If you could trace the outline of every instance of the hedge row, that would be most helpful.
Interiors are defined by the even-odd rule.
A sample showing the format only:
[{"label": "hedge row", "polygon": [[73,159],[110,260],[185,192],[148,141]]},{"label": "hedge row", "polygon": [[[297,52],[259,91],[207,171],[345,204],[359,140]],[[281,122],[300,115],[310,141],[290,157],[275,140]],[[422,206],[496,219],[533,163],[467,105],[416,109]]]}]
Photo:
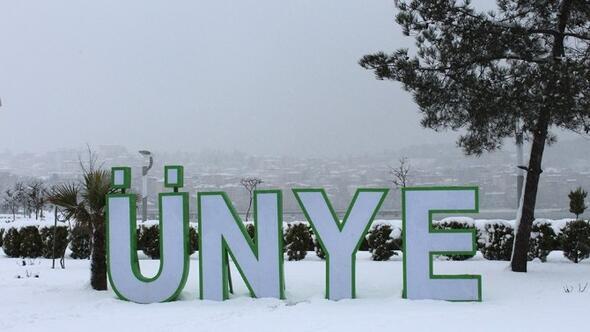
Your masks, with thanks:
[{"label": "hedge row", "polygon": [[29,257],[34,258],[39,257],[52,258],[55,251],[55,258],[63,257],[68,243],[68,229],[64,226],[57,226],[57,229],[53,226],[40,228],[36,226],[27,226],[19,229],[15,228],[10,228],[2,232],[3,237],[1,242],[5,254],[10,257]]},{"label": "hedge row", "polygon": [[[563,250],[564,256],[576,263],[590,257],[590,224],[586,221],[571,221],[564,225],[558,235],[548,221],[537,220],[533,223],[528,256],[529,260],[538,259],[545,262],[549,253],[554,250]],[[435,229],[462,229],[475,228],[478,249],[486,260],[510,260],[514,237],[514,229],[511,223],[500,220],[491,220],[475,225],[472,219],[465,218],[448,218],[434,223]],[[0,243],[8,257],[40,257],[51,258],[54,251],[54,226],[26,226],[21,228],[0,229]],[[359,251],[369,251],[374,261],[386,261],[403,249],[401,225],[387,222],[375,222],[359,245]],[[320,242],[321,239],[315,236],[312,228],[308,223],[300,222],[287,223],[283,230],[284,249],[288,260],[303,260],[309,251],[314,251],[319,258],[325,259],[325,254]],[[72,258],[79,259],[90,258],[91,238],[89,230],[80,225],[69,229],[64,226],[57,226],[55,245],[55,257],[62,257],[69,243]],[[141,225],[137,230],[138,247],[145,255],[153,259],[159,259],[159,229],[158,224]],[[189,256],[198,250],[198,233],[192,225],[189,229]],[[246,229],[251,239],[255,239],[255,225],[247,222]],[[443,258],[451,260],[466,260],[474,255],[454,255]]]}]

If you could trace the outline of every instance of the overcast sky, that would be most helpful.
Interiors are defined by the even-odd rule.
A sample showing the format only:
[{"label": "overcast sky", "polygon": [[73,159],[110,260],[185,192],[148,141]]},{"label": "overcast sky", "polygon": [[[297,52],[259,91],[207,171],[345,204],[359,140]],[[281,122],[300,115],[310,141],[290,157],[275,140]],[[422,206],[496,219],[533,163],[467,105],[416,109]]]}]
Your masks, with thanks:
[{"label": "overcast sky", "polygon": [[439,134],[419,127],[419,114],[409,95],[397,83],[375,80],[372,73],[359,67],[357,61],[365,54],[380,50],[390,51],[414,44],[412,39],[404,37],[395,22],[393,0],[195,0],[169,1],[141,0],[41,0],[19,1],[0,0],[0,95],[3,105],[0,109],[0,150],[36,151],[85,145],[120,144],[130,148],[198,150],[203,149],[239,150],[251,153],[312,155],[325,154],[357,154],[398,148],[414,144],[455,141],[455,134]]}]

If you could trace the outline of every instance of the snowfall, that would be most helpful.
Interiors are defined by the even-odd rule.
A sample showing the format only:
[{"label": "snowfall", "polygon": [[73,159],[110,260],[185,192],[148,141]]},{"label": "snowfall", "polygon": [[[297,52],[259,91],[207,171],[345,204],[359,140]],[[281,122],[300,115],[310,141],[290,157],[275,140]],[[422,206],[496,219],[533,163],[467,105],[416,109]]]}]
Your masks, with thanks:
[{"label": "snowfall", "polygon": [[[569,327],[577,330],[587,325],[590,306],[590,291],[583,288],[590,280],[590,261],[574,264],[566,260],[560,252],[553,252],[546,263],[536,261],[529,263],[529,273],[511,273],[506,262],[484,260],[480,255],[463,262],[435,261],[435,273],[481,274],[483,278],[483,303],[460,303],[440,301],[416,301],[401,299],[402,279],[402,266],[401,253],[385,263],[372,261],[368,252],[359,252],[357,256],[357,299],[331,301],[324,299],[325,262],[310,251],[304,261],[285,261],[286,299],[251,299],[236,270],[232,271],[235,291],[229,300],[222,302],[203,301],[198,299],[198,253],[192,256],[189,280],[179,300],[169,303],[142,305],[119,300],[112,291],[93,291],[89,285],[89,260],[66,259],[63,270],[56,261],[56,269],[51,269],[51,259],[41,259],[28,269],[40,277],[16,278],[27,272],[18,263],[18,259],[8,258],[0,251],[0,331],[224,331],[380,331],[552,331]],[[142,273],[155,275],[160,261],[148,259],[140,253]]]}]

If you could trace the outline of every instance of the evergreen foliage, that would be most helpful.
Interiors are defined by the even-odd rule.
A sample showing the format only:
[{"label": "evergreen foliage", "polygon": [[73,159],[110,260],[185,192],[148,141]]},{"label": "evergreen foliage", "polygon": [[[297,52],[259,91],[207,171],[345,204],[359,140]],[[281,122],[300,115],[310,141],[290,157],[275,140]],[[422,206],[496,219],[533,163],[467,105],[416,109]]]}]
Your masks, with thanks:
[{"label": "evergreen foliage", "polygon": [[18,229],[14,228],[9,228],[4,236],[3,243],[3,250],[5,254],[9,257],[20,257],[20,248],[21,238]]},{"label": "evergreen foliage", "polygon": [[562,246],[564,256],[574,263],[578,263],[581,261],[590,257],[590,225],[588,222],[580,220],[570,222],[563,228],[559,238]]},{"label": "evergreen foliage", "polygon": [[188,232],[189,237],[188,254],[189,256],[196,252],[199,249],[198,244],[198,234],[196,229],[192,227],[189,226],[189,234]]},{"label": "evergreen foliage", "polygon": [[511,265],[513,271],[526,272],[529,241],[533,221],[545,143],[555,141],[550,129],[555,128],[590,134],[590,60],[589,4],[587,0],[496,0],[496,10],[481,11],[475,8],[469,0],[396,0],[396,22],[401,26],[405,35],[415,37],[417,52],[412,56],[407,49],[400,49],[390,54],[380,52],[364,56],[359,62],[362,67],[372,70],[378,79],[401,82],[403,87],[412,94],[422,115],[421,125],[437,131],[450,130],[463,131],[457,143],[466,153],[478,155],[501,148],[507,138],[514,138],[521,130],[531,142],[531,147],[518,229],[515,238],[515,250]]},{"label": "evergreen foliage", "polygon": [[543,262],[546,262],[548,256],[551,251],[555,250],[557,243],[557,236],[549,223],[543,222],[535,221],[532,227],[531,236],[529,246],[528,259],[531,260],[538,258]]},{"label": "evergreen foliage", "polygon": [[382,224],[376,224],[369,232],[366,237],[372,260],[377,261],[388,261],[393,256],[398,254],[394,250],[401,250],[401,239],[397,240],[392,236],[393,229],[390,225]]},{"label": "evergreen foliage", "polygon": [[294,260],[296,261],[304,259],[310,246],[313,248],[313,241],[311,232],[309,230],[309,226],[303,223],[291,223],[287,225],[284,237],[285,237],[284,242],[287,255],[289,261]]},{"label": "evergreen foliage", "polygon": [[141,226],[141,234],[140,236],[142,244],[142,250],[144,254],[152,259],[160,259],[160,248],[159,229],[159,225],[150,225],[148,226]]},{"label": "evergreen foliage", "polygon": [[579,219],[579,216],[584,213],[587,207],[584,203],[588,193],[579,186],[575,191],[571,191],[568,195],[570,200],[569,207],[570,205],[569,211],[576,215],[576,219]]},{"label": "evergreen foliage", "polygon": [[42,256],[43,250],[43,243],[39,231],[38,227],[34,226],[28,226],[21,228],[18,232],[20,236],[20,245],[19,252],[21,257],[36,258]]},{"label": "evergreen foliage", "polygon": [[247,232],[251,239],[254,241],[256,236],[256,229],[254,224],[252,223],[246,223],[245,226]]},{"label": "evergreen foliage", "polygon": [[[68,245],[68,228],[65,226],[52,226],[48,227],[42,227],[40,230],[40,234],[43,246],[42,247],[42,256],[45,258],[61,258],[65,253],[65,251]],[[53,256],[54,244],[54,229],[55,231],[55,257]]]},{"label": "evergreen foliage", "polygon": [[75,223],[70,230],[69,235],[69,247],[71,251],[70,257],[74,259],[86,259],[90,258],[91,250],[91,232],[86,225]]},{"label": "evergreen foliage", "polygon": [[[474,229],[474,226],[468,223],[462,222],[458,220],[446,220],[441,222],[436,223],[433,225],[435,229],[444,230],[461,230]],[[471,255],[454,255],[444,256],[446,259],[454,261],[460,261],[469,259],[475,256],[475,254]],[[476,244],[478,243],[481,236],[480,232],[476,230]]]},{"label": "evergreen foliage", "polygon": [[499,260],[510,261],[513,248],[514,234],[514,229],[509,225],[501,223],[489,223],[485,225],[485,236],[482,236],[480,250],[482,253],[484,258],[490,260]]}]

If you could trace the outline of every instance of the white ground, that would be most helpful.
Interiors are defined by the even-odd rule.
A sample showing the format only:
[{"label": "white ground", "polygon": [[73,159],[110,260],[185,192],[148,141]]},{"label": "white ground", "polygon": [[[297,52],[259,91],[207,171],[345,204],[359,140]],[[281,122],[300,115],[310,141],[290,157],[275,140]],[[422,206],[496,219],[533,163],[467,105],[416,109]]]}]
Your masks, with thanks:
[{"label": "white ground", "polygon": [[[558,251],[551,254],[548,263],[532,262],[527,274],[515,274],[507,270],[507,262],[486,261],[479,257],[463,262],[436,261],[434,269],[439,273],[470,273],[483,275],[484,302],[480,303],[454,303],[439,301],[410,301],[401,298],[402,278],[402,264],[399,256],[387,262],[372,262],[367,253],[359,253],[357,260],[357,287],[358,299],[333,302],[323,299],[325,263],[310,252],[306,260],[298,262],[285,262],[286,300],[248,298],[245,287],[234,270],[232,274],[237,291],[233,298],[224,302],[198,301],[198,254],[192,256],[190,277],[180,300],[172,303],[141,305],[118,300],[112,291],[101,292],[93,291],[88,285],[89,261],[67,259],[65,270],[51,270],[51,260],[43,260],[37,269],[41,278],[18,279],[14,276],[25,271],[15,261],[0,254],[0,331],[219,331],[438,331],[550,331],[581,330],[587,328],[590,305],[590,288],[582,293],[577,290],[579,284],[583,285],[590,281],[590,262],[586,261],[576,265],[565,260]],[[142,268],[153,274],[157,269],[158,261],[141,260]],[[564,292],[564,285],[576,288],[571,294]]]}]

